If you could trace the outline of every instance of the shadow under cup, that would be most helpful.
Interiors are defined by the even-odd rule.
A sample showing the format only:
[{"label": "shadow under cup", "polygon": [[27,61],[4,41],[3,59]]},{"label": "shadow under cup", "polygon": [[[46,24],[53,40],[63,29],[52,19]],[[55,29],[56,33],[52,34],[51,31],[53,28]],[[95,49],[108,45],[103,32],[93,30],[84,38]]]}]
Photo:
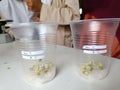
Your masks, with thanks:
[{"label": "shadow under cup", "polygon": [[[90,19],[88,20],[72,21],[70,24],[72,32],[73,42],[74,48],[76,48],[76,52],[77,68],[80,76],[86,78],[90,80],[102,79],[103,78],[108,74],[110,66],[110,60],[109,60],[106,58],[105,60],[102,55],[109,56],[111,56],[113,42],[116,31],[119,24],[120,18],[107,18],[103,19]],[[96,55],[99,54],[101,55]],[[98,58],[95,58],[96,57]]]},{"label": "shadow under cup", "polygon": [[56,59],[55,55],[56,53],[56,38],[57,28],[58,24],[54,23],[21,23],[23,24],[13,25],[10,26],[12,30],[14,35],[17,42],[18,48],[20,50],[23,64],[24,68],[24,78],[25,82],[26,82],[31,85],[39,87],[42,84],[52,80],[55,76],[56,72],[56,67],[55,63]]}]

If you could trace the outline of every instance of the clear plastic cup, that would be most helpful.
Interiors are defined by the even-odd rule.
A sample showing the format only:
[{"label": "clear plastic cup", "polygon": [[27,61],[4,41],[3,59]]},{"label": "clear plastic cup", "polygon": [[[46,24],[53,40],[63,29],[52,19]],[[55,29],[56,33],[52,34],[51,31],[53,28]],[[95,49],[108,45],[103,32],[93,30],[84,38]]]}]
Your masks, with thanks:
[{"label": "clear plastic cup", "polygon": [[[107,75],[109,71],[110,65],[110,60],[104,60],[103,61],[102,56],[98,56],[97,54],[108,56],[111,56],[112,47],[114,38],[117,28],[119,24],[120,18],[107,18],[103,19],[90,19],[88,20],[72,21],[70,24],[72,32],[74,48],[76,48],[77,53],[76,55],[77,63],[77,67],[79,71],[80,76],[84,77],[91,80],[95,79],[101,79]],[[81,50],[79,54],[78,51],[78,50]],[[94,58],[94,57],[98,57],[99,58]]]},{"label": "clear plastic cup", "polygon": [[56,71],[55,59],[57,58],[55,56],[56,52],[56,38],[57,28],[58,24],[54,23],[21,23],[23,24],[15,25],[10,25],[10,26],[12,30],[14,35],[17,42],[17,44],[20,50],[22,59],[23,60],[24,70],[24,80],[29,84],[34,86],[38,86],[38,87],[42,84],[47,82],[51,80],[55,77]]}]

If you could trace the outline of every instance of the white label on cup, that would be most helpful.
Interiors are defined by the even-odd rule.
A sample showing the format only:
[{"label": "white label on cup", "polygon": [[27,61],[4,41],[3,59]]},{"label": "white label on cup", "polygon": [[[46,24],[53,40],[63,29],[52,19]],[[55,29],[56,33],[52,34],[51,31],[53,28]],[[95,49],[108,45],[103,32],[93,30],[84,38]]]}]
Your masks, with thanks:
[{"label": "white label on cup", "polygon": [[24,59],[31,60],[35,60],[44,59],[46,57],[44,55],[38,56],[32,56],[22,55],[23,60]]},{"label": "white label on cup", "polygon": [[100,54],[107,53],[107,50],[94,50],[96,51],[90,50],[83,50],[84,53],[91,54]]},{"label": "white label on cup", "polygon": [[21,51],[21,54],[24,55],[36,55],[43,54],[45,52],[42,50],[38,51]]},{"label": "white label on cup", "polygon": [[85,45],[84,44],[83,49],[103,49],[107,48],[107,45]]}]

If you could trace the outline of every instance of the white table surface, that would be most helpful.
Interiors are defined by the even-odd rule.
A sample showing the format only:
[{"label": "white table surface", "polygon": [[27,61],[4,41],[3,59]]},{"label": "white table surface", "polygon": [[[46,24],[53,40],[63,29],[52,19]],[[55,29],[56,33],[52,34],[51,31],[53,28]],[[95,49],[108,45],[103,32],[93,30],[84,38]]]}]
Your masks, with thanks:
[{"label": "white table surface", "polygon": [[[109,74],[108,75],[105,79],[92,82],[88,82],[78,77],[76,73],[75,74],[74,66],[73,62],[75,61],[74,58],[74,50],[71,48],[64,47],[62,46],[58,46],[57,49],[57,74],[55,78],[51,81],[50,82],[45,84],[38,88],[34,87],[31,86],[25,83],[23,79],[22,64],[20,58],[20,52],[16,50],[15,45],[14,43],[9,43],[5,44],[0,44],[0,90],[120,90],[120,70],[119,72],[120,66],[120,60],[108,57],[109,59],[113,61],[112,67]],[[7,68],[11,67],[10,68],[10,69]]]}]

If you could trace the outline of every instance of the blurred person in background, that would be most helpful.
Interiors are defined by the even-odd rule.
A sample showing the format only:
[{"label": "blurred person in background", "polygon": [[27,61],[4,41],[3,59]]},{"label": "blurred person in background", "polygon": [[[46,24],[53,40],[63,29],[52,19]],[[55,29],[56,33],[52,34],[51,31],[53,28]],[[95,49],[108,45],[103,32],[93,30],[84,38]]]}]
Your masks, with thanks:
[{"label": "blurred person in background", "polygon": [[[119,6],[120,0],[83,0],[82,3],[83,13],[84,19],[89,19],[104,18],[120,18],[120,14],[119,9],[120,11],[120,4]],[[112,56],[112,57],[119,58],[120,58],[120,24],[117,30],[113,45]]]},{"label": "blurred person in background", "polygon": [[33,14],[33,12],[29,11],[25,1],[23,0],[1,0],[0,3],[0,11],[6,20],[7,19],[13,20],[13,23],[19,23],[30,22],[34,21],[32,20]]},{"label": "blurred person in background", "polygon": [[[25,1],[23,0],[0,0],[0,18],[3,20],[11,20],[13,21],[8,23],[10,24],[15,23],[13,24],[22,23],[29,22],[33,22],[32,18],[33,16],[33,12],[29,11]],[[10,28],[6,28],[5,31],[5,33],[8,33],[13,40],[14,38],[13,34]]]},{"label": "blurred person in background", "polygon": [[[37,22],[39,17],[39,20],[39,21],[44,22],[58,22],[59,24],[58,30],[57,33],[57,44],[62,45],[69,46],[67,47],[72,47],[73,44],[72,39],[71,31],[69,22],[73,20],[78,20],[80,19],[79,4],[78,0],[26,0],[27,4],[29,8],[29,10],[33,11],[34,12],[40,12],[40,16],[36,18],[38,19],[36,19]],[[39,1],[39,5],[38,3]]]}]

